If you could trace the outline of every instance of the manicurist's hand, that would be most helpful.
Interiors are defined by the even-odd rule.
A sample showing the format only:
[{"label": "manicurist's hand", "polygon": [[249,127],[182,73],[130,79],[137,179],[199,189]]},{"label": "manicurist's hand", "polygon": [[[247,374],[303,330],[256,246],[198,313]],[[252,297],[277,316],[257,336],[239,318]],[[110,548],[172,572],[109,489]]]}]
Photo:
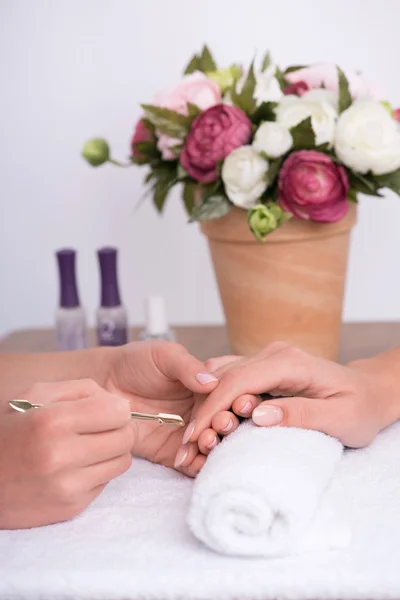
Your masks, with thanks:
[{"label": "manicurist's hand", "polygon": [[[218,388],[211,393],[200,408],[194,421],[188,427],[185,438],[193,444],[210,427],[216,415],[222,411],[232,410],[243,416],[243,397],[250,401],[253,421],[261,427],[285,426],[319,430],[339,439],[344,445],[355,448],[364,446],[371,442],[379,431],[400,418],[400,347],[372,359],[356,361],[345,366],[316,357],[282,343],[274,343],[250,358],[232,358],[219,373],[220,382]],[[268,393],[273,396],[284,396],[260,403],[257,394]]]},{"label": "manicurist's hand", "polygon": [[[107,390],[129,400],[132,410],[141,412],[156,413],[160,412],[178,414],[188,423],[196,418],[197,412],[209,393],[216,389],[219,383],[218,377],[213,374],[209,365],[203,363],[193,356],[182,345],[166,342],[150,342],[132,343],[112,351],[108,356],[107,361],[103,363],[106,374],[104,386]],[[133,455],[174,468],[194,478],[202,467],[209,453],[219,441],[219,435],[223,436],[237,428],[238,422],[237,417],[225,411],[217,413],[213,421],[213,429],[207,428],[195,443],[183,444],[184,429],[178,427],[162,425],[153,422],[131,421],[134,432]],[[214,362],[214,366],[219,366],[219,362]]]},{"label": "manicurist's hand", "polygon": [[18,399],[25,399],[35,404],[46,404],[43,408],[32,409],[25,413],[17,413],[10,408],[2,413],[0,421],[0,529],[29,528],[69,520],[85,509],[100,493],[108,482],[125,472],[131,464],[131,449],[134,444],[134,434],[130,420],[130,406],[126,399],[110,394],[90,379],[68,382],[35,384],[29,389],[18,395]]}]

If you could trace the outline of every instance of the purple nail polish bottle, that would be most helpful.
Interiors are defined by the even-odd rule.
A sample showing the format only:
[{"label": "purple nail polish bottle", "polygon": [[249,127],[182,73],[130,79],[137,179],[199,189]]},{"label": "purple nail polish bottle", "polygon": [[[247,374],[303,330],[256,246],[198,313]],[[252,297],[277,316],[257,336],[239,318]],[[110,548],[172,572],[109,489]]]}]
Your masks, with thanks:
[{"label": "purple nail polish bottle", "polygon": [[97,333],[98,345],[103,346],[119,346],[128,343],[128,333],[127,314],[125,309],[121,302],[118,283],[117,272],[117,248],[104,247],[98,251],[101,281],[101,305],[97,312]]},{"label": "purple nail polish bottle", "polygon": [[65,351],[82,349],[88,347],[88,337],[86,317],[84,309],[80,305],[76,279],[76,252],[72,249],[62,249],[56,252],[58,267],[60,287],[60,296],[59,307],[56,314],[56,326],[57,346],[59,351]]}]

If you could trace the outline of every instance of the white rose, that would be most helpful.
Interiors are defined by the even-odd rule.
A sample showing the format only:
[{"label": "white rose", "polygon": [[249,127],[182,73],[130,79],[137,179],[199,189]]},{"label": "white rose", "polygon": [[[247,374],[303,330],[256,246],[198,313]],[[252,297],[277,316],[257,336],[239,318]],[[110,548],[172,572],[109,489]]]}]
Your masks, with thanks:
[{"label": "white rose", "polygon": [[267,161],[261,157],[252,146],[247,145],[238,148],[234,150],[228,155],[223,164],[222,171],[222,177],[227,195],[231,202],[237,206],[246,209],[252,208],[258,201],[260,197],[267,187],[267,174],[269,165]]},{"label": "white rose", "polygon": [[332,144],[335,133],[335,127],[337,118],[336,99],[335,95],[331,92],[327,90],[311,90],[300,97],[293,95],[284,96],[276,109],[276,121],[289,129],[297,125],[306,118],[311,117],[312,127],[316,137],[316,145],[327,143]]},{"label": "white rose", "polygon": [[265,152],[266,155],[271,158],[277,158],[283,155],[292,147],[293,141],[292,137],[288,129],[281,124],[276,122],[265,122],[257,129],[253,143],[253,146],[257,152]]},{"label": "white rose", "polygon": [[348,167],[357,172],[364,173],[371,171],[376,175],[388,173],[400,169],[400,132],[396,122],[382,105],[371,100],[363,100],[359,99],[340,115],[337,125],[334,146],[338,158]]}]

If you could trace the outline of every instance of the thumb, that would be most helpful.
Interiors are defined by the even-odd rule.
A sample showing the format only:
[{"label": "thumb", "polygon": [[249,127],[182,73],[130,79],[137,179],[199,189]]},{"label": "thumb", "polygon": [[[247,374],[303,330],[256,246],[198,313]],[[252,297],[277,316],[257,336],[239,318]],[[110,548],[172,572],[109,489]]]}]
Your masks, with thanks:
[{"label": "thumb", "polygon": [[343,419],[342,402],[338,400],[332,401],[313,399],[301,397],[291,397],[291,398],[262,402],[252,413],[253,422],[257,425],[262,427],[277,426],[295,427],[304,429],[317,430],[332,436],[336,437]]}]

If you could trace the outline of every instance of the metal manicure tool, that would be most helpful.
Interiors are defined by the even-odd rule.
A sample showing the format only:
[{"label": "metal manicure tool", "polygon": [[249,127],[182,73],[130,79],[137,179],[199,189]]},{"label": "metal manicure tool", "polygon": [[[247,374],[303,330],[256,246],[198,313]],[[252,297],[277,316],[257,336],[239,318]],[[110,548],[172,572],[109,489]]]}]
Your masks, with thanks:
[{"label": "metal manicure tool", "polygon": [[[131,418],[134,419],[148,421],[157,421],[161,424],[166,425],[172,425],[181,427],[185,425],[184,420],[178,415],[163,413],[154,414],[135,412],[131,412]],[[31,409],[41,408],[45,405],[37,404],[33,404],[26,400],[14,400],[9,402],[10,407],[19,412],[26,412]]]}]

